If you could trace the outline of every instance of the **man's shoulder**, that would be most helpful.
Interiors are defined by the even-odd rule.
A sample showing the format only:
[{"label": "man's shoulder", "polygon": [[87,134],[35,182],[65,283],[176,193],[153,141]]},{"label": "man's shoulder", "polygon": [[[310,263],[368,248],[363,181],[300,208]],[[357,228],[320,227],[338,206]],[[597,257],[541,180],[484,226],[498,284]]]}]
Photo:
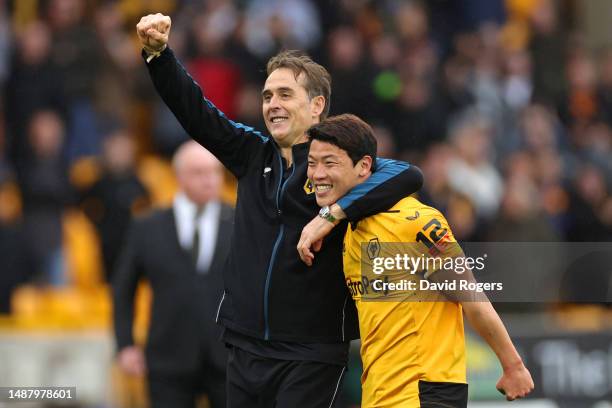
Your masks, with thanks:
[{"label": "man's shoulder", "polygon": [[437,209],[423,203],[414,197],[410,196],[401,200],[388,210],[367,218],[361,227],[371,230],[378,230],[386,231],[391,235],[394,240],[401,241],[407,240],[412,241],[419,232],[428,229],[433,224],[447,228],[447,222],[443,214]]},{"label": "man's shoulder", "polygon": [[415,221],[425,219],[429,220],[429,219],[437,217],[443,217],[442,213],[436,208],[425,204],[413,196],[408,196],[399,201],[385,213],[390,214],[396,218],[406,219],[410,221]]},{"label": "man's shoulder", "polygon": [[173,216],[173,211],[172,207],[155,207],[133,217],[132,222],[135,226],[140,227],[145,227],[150,226],[156,224]]}]

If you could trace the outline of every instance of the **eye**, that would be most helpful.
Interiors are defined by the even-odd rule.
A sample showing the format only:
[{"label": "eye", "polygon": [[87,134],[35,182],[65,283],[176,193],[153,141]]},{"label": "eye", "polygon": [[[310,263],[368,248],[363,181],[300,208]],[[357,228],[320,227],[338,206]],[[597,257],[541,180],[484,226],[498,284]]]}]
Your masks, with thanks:
[{"label": "eye", "polygon": [[272,97],[268,94],[264,94],[266,95],[263,95],[263,101],[265,102],[269,102],[271,98]]},{"label": "eye", "polygon": [[315,162],[310,160],[308,162],[308,167],[312,167],[315,166]]}]

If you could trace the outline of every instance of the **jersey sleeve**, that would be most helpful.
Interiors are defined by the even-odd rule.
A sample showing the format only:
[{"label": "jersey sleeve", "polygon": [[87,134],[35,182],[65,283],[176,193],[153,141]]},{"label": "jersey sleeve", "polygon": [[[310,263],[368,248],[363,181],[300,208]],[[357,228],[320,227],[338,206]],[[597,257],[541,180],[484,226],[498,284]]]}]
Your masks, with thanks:
[{"label": "jersey sleeve", "polygon": [[349,221],[356,221],[377,213],[387,210],[403,198],[412,194],[419,190],[423,183],[423,176],[419,168],[401,161],[386,159],[377,159],[376,171],[364,182],[356,186],[337,202],[344,212]]},{"label": "jersey sleeve", "polygon": [[[205,98],[201,88],[188,73],[174,55],[171,49],[167,47],[160,55],[146,64],[153,83],[159,95],[176,117],[189,136],[213,153],[236,177],[240,178],[248,167],[250,160],[258,149],[270,140],[252,128],[228,119],[212,102]],[[147,60],[143,50],[143,58]]]},{"label": "jersey sleeve", "polygon": [[424,255],[425,257],[438,259],[439,262],[431,262],[427,264],[432,266],[425,271],[424,277],[427,278],[440,269],[434,267],[441,264],[449,265],[448,260],[459,258],[464,256],[463,252],[459,244],[456,240],[447,220],[441,212],[430,207],[424,206],[401,213],[398,227],[399,235],[404,243],[410,246],[411,252]]}]

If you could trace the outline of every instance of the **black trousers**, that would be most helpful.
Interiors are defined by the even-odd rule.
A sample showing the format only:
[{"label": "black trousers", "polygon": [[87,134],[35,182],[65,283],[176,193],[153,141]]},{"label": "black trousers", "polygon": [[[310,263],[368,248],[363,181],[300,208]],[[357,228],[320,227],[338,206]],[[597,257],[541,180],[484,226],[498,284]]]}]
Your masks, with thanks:
[{"label": "black trousers", "polygon": [[223,373],[211,371],[191,374],[179,374],[149,373],[147,377],[148,383],[148,391],[151,408],[195,408],[197,398],[205,393],[208,397],[211,408],[226,408],[225,378]]},{"label": "black trousers", "polygon": [[255,355],[236,347],[230,347],[227,368],[227,408],[329,408],[334,406],[341,387],[346,367],[338,365],[307,361],[284,360],[272,359]]}]

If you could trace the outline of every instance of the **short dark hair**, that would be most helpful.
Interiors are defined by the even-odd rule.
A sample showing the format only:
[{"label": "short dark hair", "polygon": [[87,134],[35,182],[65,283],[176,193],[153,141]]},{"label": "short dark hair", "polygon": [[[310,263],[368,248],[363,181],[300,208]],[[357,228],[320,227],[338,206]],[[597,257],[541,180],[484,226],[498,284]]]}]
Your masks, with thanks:
[{"label": "short dark hair", "polygon": [[287,50],[279,53],[268,60],[267,67],[267,75],[280,68],[286,68],[292,71],[296,80],[302,72],[306,80],[304,86],[310,99],[319,96],[323,96],[325,100],[325,104],[322,112],[320,115],[320,120],[324,120],[328,116],[330,108],[331,86],[331,76],[325,67],[315,62],[306,54],[297,50]]},{"label": "short dark hair", "polygon": [[354,165],[366,155],[372,157],[372,171],[374,171],[376,166],[376,162],[377,142],[370,125],[355,115],[351,114],[341,114],[327,119],[310,127],[307,132],[310,141],[317,140],[334,145],[347,152]]}]

